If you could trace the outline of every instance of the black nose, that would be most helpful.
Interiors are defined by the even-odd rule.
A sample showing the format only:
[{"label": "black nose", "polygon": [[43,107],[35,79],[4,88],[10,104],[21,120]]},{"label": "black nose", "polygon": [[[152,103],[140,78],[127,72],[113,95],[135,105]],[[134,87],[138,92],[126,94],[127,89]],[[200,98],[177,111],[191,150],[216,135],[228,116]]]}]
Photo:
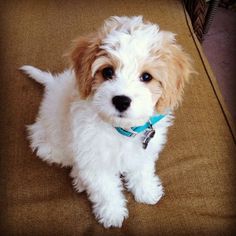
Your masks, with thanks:
[{"label": "black nose", "polygon": [[112,98],[112,102],[118,111],[122,112],[124,111],[130,106],[131,100],[129,97],[123,95],[121,96],[116,96]]}]

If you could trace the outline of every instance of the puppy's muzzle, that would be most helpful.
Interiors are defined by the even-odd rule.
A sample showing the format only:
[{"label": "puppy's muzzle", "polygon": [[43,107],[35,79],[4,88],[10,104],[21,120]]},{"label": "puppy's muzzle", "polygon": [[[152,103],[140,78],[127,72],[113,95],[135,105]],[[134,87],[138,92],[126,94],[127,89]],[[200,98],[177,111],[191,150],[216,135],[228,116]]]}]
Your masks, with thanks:
[{"label": "puppy's muzzle", "polygon": [[118,111],[122,112],[126,110],[127,110],[130,105],[132,100],[128,97],[123,95],[119,96],[116,96],[112,98],[112,102],[115,107]]}]

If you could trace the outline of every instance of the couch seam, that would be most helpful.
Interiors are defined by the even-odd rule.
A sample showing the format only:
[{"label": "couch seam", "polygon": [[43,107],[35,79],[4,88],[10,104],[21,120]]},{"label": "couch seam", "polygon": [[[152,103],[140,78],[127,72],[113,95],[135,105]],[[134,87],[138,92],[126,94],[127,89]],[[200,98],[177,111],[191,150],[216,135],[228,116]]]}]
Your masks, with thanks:
[{"label": "couch seam", "polygon": [[219,98],[216,90],[211,79],[210,80],[210,76],[203,59],[202,56],[202,55],[196,43],[194,35],[193,35],[194,33],[191,28],[189,24],[189,19],[188,21],[186,9],[182,1],[181,0],[187,25],[192,36],[192,38],[194,42],[195,47],[197,50],[203,65],[205,71],[214,93],[216,97],[221,109],[225,119],[228,127],[233,138],[234,143],[236,143],[236,138],[234,134],[233,127],[232,128],[228,117],[225,112],[226,106],[224,109],[224,105],[222,103],[220,98]]}]

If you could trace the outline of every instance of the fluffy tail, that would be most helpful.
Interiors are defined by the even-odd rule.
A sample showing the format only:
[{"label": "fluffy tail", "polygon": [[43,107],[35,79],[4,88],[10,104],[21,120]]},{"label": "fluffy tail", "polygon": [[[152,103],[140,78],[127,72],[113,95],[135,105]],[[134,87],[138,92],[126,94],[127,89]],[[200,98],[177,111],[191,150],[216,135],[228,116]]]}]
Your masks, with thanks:
[{"label": "fluffy tail", "polygon": [[32,66],[26,65],[24,66],[23,66],[19,69],[21,70],[26,74],[30,76],[32,78],[39,83],[40,83],[46,86],[50,84],[54,81],[54,79],[51,73],[42,71]]}]

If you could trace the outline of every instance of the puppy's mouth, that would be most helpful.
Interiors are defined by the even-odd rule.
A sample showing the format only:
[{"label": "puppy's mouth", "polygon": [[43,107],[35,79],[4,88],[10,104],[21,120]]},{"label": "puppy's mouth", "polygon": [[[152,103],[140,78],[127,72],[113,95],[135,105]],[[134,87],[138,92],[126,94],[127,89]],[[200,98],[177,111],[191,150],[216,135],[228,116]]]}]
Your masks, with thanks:
[{"label": "puppy's mouth", "polygon": [[121,113],[117,115],[117,117],[122,118],[126,118],[128,116],[125,114]]},{"label": "puppy's mouth", "polygon": [[136,119],[130,118],[128,117],[126,113],[121,113],[114,115],[108,115],[104,113],[100,112],[99,111],[99,115],[102,119],[104,121],[111,124],[112,126],[117,127],[126,128],[126,129],[131,127],[143,125],[143,123],[145,123],[147,121],[148,117],[144,117]]}]

